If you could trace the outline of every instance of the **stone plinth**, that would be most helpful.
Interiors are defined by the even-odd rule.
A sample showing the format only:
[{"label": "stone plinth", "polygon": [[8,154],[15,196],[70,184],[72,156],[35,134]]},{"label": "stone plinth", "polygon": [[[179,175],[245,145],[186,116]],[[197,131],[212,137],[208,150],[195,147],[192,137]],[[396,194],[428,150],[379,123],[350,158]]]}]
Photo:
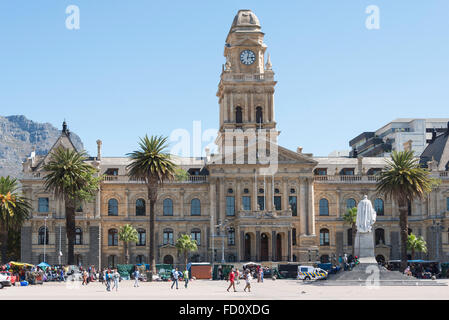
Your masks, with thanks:
[{"label": "stone plinth", "polygon": [[371,232],[363,233],[361,232],[357,232],[354,245],[355,246],[354,250],[355,254],[358,258],[373,258],[375,263],[374,248],[374,242],[373,233]]}]

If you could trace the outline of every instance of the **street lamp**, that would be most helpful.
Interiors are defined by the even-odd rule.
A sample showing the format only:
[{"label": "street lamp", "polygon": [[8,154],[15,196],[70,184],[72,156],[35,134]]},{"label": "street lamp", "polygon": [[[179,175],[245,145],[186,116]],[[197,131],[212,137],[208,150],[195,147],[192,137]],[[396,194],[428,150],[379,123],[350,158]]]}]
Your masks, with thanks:
[{"label": "street lamp", "polygon": [[439,234],[444,228],[440,223],[440,221],[433,220],[433,224],[431,227],[435,235],[436,253],[435,260],[439,261]]},{"label": "street lamp", "polygon": [[44,221],[44,247],[43,262],[47,262],[45,261],[46,259],[46,250],[47,234],[47,224],[46,224],[48,216],[45,216]]},{"label": "street lamp", "polygon": [[[215,226],[219,228],[219,232],[223,231],[226,226],[227,228],[228,221],[229,223],[228,219],[226,219],[222,222],[218,221],[220,222]],[[221,263],[225,263],[224,251],[224,247],[225,235],[223,235],[225,234],[221,235],[222,239],[222,258]]]}]

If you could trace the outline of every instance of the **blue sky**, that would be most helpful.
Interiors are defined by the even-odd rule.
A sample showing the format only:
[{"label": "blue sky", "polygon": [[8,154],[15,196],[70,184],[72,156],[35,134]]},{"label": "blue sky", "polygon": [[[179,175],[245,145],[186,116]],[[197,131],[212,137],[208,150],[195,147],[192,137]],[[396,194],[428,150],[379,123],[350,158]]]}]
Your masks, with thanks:
[{"label": "blue sky", "polygon": [[[238,9],[252,9],[260,20],[277,80],[275,99],[280,144],[293,150],[302,145],[304,152],[325,155],[336,149],[349,149],[348,141],[363,131],[372,131],[398,117],[449,117],[449,1],[362,0],[340,1],[328,0],[262,1],[179,1],[47,0],[35,1],[7,0],[0,2],[0,115],[23,114],[34,121],[49,122],[59,127],[65,117],[71,129],[81,137],[89,154],[96,154],[96,139],[103,139],[103,156],[121,156],[137,148],[137,139],[147,133],[169,135],[175,129],[193,130],[193,121],[202,120],[202,129],[218,128],[218,101],[215,95],[224,58],[223,51],[226,35]],[[80,30],[68,30],[65,26],[67,5],[77,5],[80,10]],[[380,10],[380,30],[368,30],[365,26],[367,5],[377,5]]]}]

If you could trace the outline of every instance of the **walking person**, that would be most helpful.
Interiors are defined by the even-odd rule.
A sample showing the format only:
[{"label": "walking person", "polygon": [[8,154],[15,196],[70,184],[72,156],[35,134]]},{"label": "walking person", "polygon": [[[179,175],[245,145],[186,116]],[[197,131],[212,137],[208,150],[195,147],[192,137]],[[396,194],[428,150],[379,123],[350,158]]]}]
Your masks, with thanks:
[{"label": "walking person", "polygon": [[176,289],[178,289],[178,280],[179,276],[178,272],[178,268],[175,268],[174,272],[173,270],[172,272],[172,276],[173,282],[171,288],[172,290],[176,282]]},{"label": "walking person", "polygon": [[264,273],[264,269],[262,266],[260,269],[260,279],[263,284]]},{"label": "walking person", "polygon": [[229,279],[230,283],[229,287],[227,289],[228,293],[231,287],[233,287],[234,291],[235,292],[236,292],[235,283],[235,276],[234,269],[231,269],[231,271],[229,275]]},{"label": "walking person", "polygon": [[87,271],[84,270],[82,274],[83,280],[82,285],[87,285]]},{"label": "walking person", "polygon": [[240,276],[239,269],[237,268],[235,273],[236,283],[238,286],[240,283]]},{"label": "walking person", "polygon": [[112,277],[111,272],[109,269],[105,271],[106,287],[107,291],[111,291],[111,283]]},{"label": "walking person", "polygon": [[185,283],[185,288],[189,287],[188,286],[189,278],[189,273],[187,269],[183,272],[183,276]]},{"label": "walking person", "polygon": [[134,283],[134,287],[139,287],[139,282],[138,284],[139,279],[139,275],[140,275],[138,268],[136,266],[134,273],[135,282]]},{"label": "walking person", "polygon": [[118,273],[117,269],[114,269],[113,272],[112,276],[114,283],[114,284],[112,288],[113,290],[115,287],[117,292],[118,290],[118,286],[120,278],[120,274]]},{"label": "walking person", "polygon": [[249,293],[250,292],[251,284],[250,285],[251,277],[250,272],[247,270],[246,269],[245,276],[244,275],[246,284],[244,289],[245,293],[247,288]]}]

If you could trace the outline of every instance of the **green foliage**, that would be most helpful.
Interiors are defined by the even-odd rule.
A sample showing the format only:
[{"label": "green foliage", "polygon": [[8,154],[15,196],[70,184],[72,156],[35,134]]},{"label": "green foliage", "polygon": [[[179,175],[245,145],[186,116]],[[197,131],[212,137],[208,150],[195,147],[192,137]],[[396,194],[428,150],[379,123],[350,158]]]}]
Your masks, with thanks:
[{"label": "green foliage", "polygon": [[56,197],[64,198],[66,197],[72,200],[74,206],[76,202],[91,201],[99,187],[102,178],[95,175],[99,172],[89,164],[85,162],[87,154],[84,151],[80,152],[71,149],[67,149],[61,146],[52,153],[49,162],[42,168],[49,173],[45,177],[45,188],[55,193]]},{"label": "green foliage", "polygon": [[175,180],[178,181],[185,181],[189,179],[190,175],[189,173],[181,168],[180,169],[179,167],[175,169]]},{"label": "green foliage", "polygon": [[177,240],[175,246],[178,250],[180,253],[184,254],[186,265],[187,263],[187,256],[189,252],[194,252],[198,250],[197,244],[196,240],[193,240],[190,235],[186,234],[182,234]]},{"label": "green foliage", "polygon": [[124,242],[126,243],[133,242],[137,242],[138,240],[138,233],[136,229],[132,226],[130,224],[126,224],[120,228],[118,234],[119,240]]},{"label": "green foliage", "polygon": [[146,134],[145,137],[140,139],[139,145],[140,149],[126,155],[130,157],[131,162],[127,167],[129,176],[133,178],[143,180],[148,184],[155,184],[164,182],[166,180],[171,180],[174,178],[176,165],[172,161],[169,153],[166,152],[167,146],[167,137],[157,136],[152,136],[149,138]]},{"label": "green foliage", "polygon": [[344,216],[343,217],[344,222],[351,225],[355,225],[356,221],[357,213],[357,208],[355,207],[348,209]]},{"label": "green foliage", "polygon": [[417,252],[422,252],[426,253],[427,251],[427,244],[423,237],[422,236],[416,237],[416,235],[412,233],[408,236],[407,241],[407,249],[411,251],[412,251],[412,260],[414,257],[414,253]]},{"label": "green foliage", "polygon": [[414,158],[413,151],[407,151],[399,152],[393,151],[391,158],[391,161],[387,159],[387,164],[383,170],[379,173],[379,180],[377,186],[377,191],[388,196],[390,196],[400,202],[411,201],[416,198],[420,198],[431,191],[433,186],[438,183],[429,177],[429,172],[419,166],[418,158]]},{"label": "green foliage", "polygon": [[6,177],[0,177],[0,223],[1,239],[0,237],[1,245],[1,258],[3,262],[6,262],[8,253],[16,257],[18,252],[20,249],[20,229],[24,221],[30,217],[30,212],[32,208],[29,200],[22,196],[19,190],[19,186],[16,179],[8,176]]}]

